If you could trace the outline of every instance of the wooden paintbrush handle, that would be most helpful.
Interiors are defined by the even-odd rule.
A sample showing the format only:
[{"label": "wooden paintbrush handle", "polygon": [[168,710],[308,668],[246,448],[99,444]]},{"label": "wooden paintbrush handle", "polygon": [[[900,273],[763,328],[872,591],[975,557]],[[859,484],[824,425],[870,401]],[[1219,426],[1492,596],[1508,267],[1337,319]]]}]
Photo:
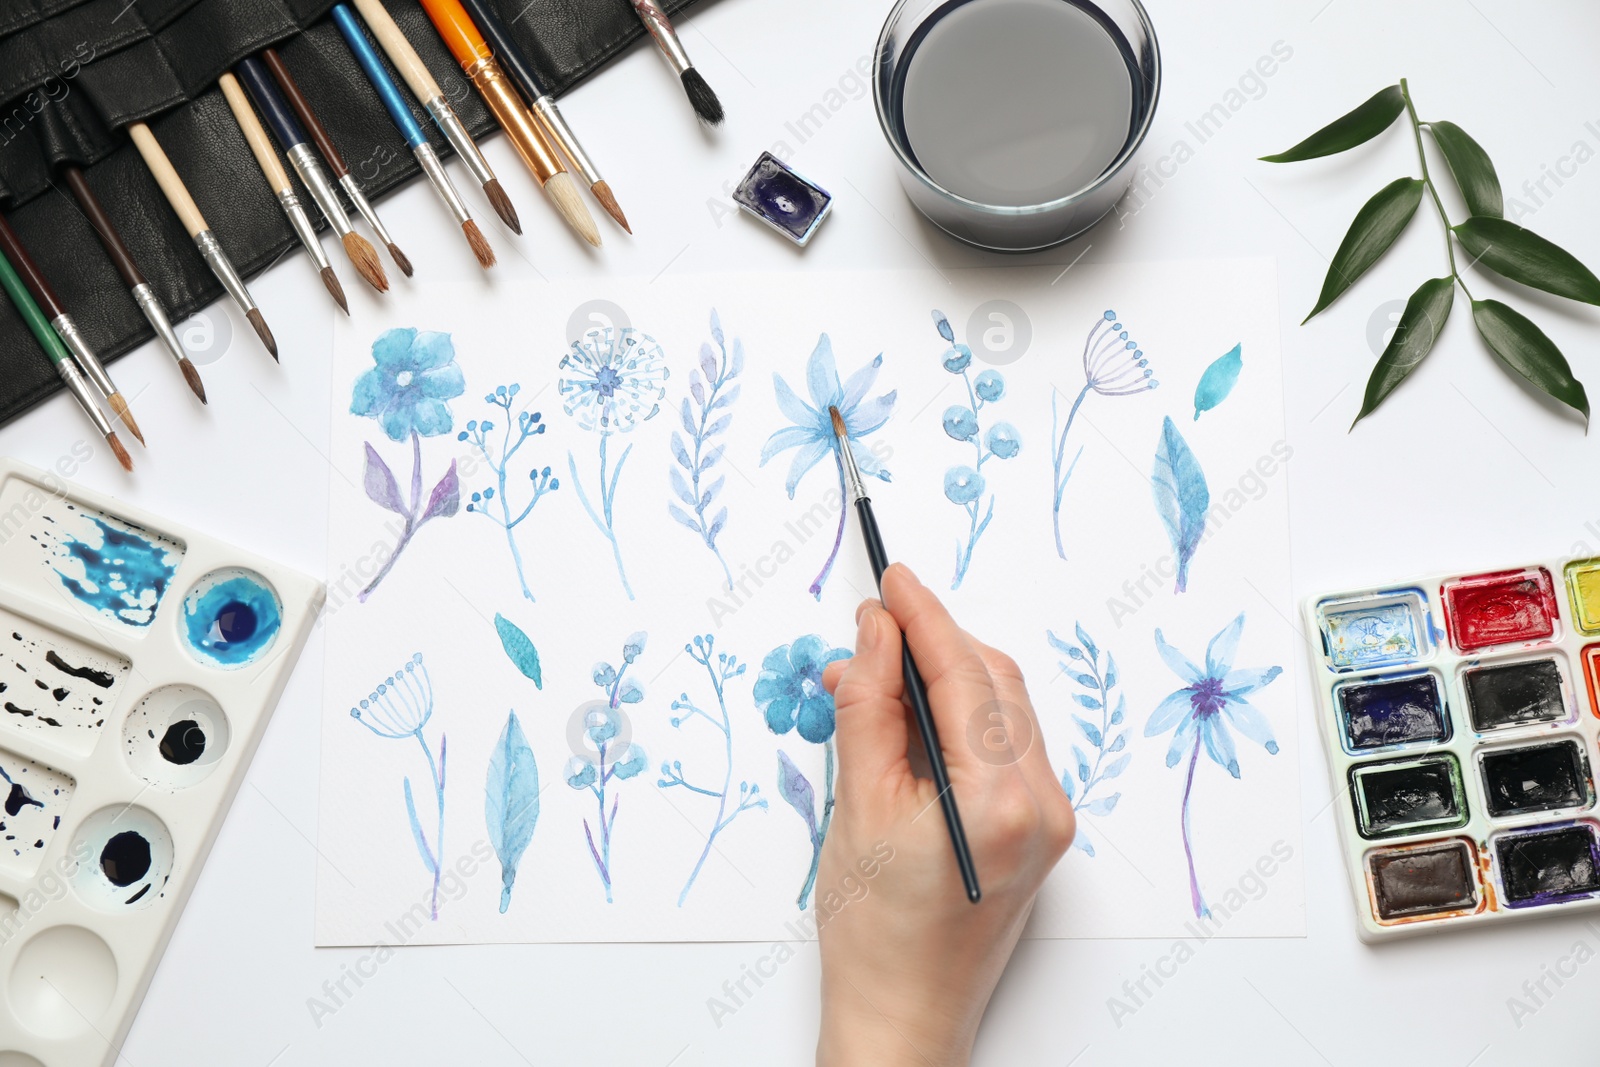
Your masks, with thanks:
[{"label": "wooden paintbrush handle", "polygon": [[207,222],[190,195],[183,181],[146,124],[132,123],[128,128],[129,135],[170,204],[191,237],[209,229]]},{"label": "wooden paintbrush handle", "polygon": [[380,0],[352,0],[371,31],[418,98],[425,103],[443,94],[442,90]]},{"label": "wooden paintbrush handle", "polygon": [[224,72],[217,81],[258,163],[274,193],[281,193],[291,188],[288,176],[264,128],[239,83],[231,72]]},{"label": "wooden paintbrush handle", "polygon": [[66,312],[65,308],[4,217],[0,215],[0,249],[10,261],[16,272],[20,275],[33,298],[41,307],[47,318],[53,320]]},{"label": "wooden paintbrush handle", "polygon": [[63,168],[62,176],[78,204],[97,234],[107,254],[127,287],[131,289],[147,283],[103,207],[89,185],[82,171],[76,166],[69,165]]},{"label": "wooden paintbrush handle", "polygon": [[329,165],[335,179],[341,179],[348,173],[348,169],[337,149],[275,50],[267,47],[260,55],[272,74],[290,105],[314,143]]}]

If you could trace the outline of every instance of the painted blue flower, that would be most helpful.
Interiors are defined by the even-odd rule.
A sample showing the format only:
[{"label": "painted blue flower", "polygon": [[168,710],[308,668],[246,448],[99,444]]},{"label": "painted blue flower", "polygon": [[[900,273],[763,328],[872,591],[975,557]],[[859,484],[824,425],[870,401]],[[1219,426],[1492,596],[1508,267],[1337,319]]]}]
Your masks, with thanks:
[{"label": "painted blue flower", "polygon": [[954,374],[959,374],[966,370],[972,360],[972,353],[969,347],[963,344],[953,344],[945,353],[942,360],[942,364],[945,370]]},{"label": "painted blue flower", "polygon": [[954,503],[961,505],[969,504],[981,497],[986,486],[986,480],[979,472],[970,466],[960,465],[948,469],[944,477],[944,491],[947,498]]},{"label": "painted blue flower", "polygon": [[753,686],[752,695],[773,733],[782,735],[795,728],[803,739],[812,743],[823,743],[832,738],[835,727],[835,709],[833,697],[823,688],[822,675],[826,664],[851,657],[852,652],[843,648],[829,648],[821,636],[808,635],[771,651],[763,660],[762,669]]},{"label": "painted blue flower", "polygon": [[991,427],[985,436],[986,447],[996,458],[1007,459],[1015,457],[1020,450],[1020,436],[1015,427],[1008,423],[1000,422]]},{"label": "painted blue flower", "polygon": [[413,433],[425,437],[448,433],[452,428],[452,416],[445,402],[464,393],[464,377],[456,361],[451,334],[403,328],[385,331],[371,346],[375,366],[361,375],[354,384],[350,413],[376,419],[392,441],[403,441]]},{"label": "painted blue flower", "polygon": [[974,390],[981,399],[986,402],[993,402],[999,400],[1005,393],[1005,384],[1003,376],[995,370],[985,370],[978,375],[974,383]]},{"label": "painted blue flower", "polygon": [[954,405],[946,409],[942,418],[943,428],[947,435],[958,441],[969,441],[980,431],[975,413],[971,408],[963,405]]},{"label": "painted blue flower", "polygon": [[648,761],[645,751],[640,745],[630,743],[623,746],[614,754],[614,761],[611,767],[611,774],[620,779],[629,779],[639,774],[644,768]]},{"label": "painted blue flower", "polygon": [[632,328],[607,328],[591,330],[564,355],[558,367],[564,374],[557,383],[566,413],[575,418],[583,429],[607,435],[626,432],[658,413],[670,372],[662,348],[653,338]]}]

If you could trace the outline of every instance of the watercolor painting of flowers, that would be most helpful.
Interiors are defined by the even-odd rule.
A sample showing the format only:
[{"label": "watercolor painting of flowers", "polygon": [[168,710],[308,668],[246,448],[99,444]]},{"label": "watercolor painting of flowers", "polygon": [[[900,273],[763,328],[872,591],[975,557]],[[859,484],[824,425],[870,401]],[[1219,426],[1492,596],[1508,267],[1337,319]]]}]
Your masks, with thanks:
[{"label": "watercolor painting of flowers", "polygon": [[1188,765],[1182,799],[1182,838],[1188,866],[1191,898],[1196,918],[1209,914],[1196,874],[1190,826],[1190,801],[1200,752],[1203,746],[1209,758],[1237,780],[1242,776],[1231,728],[1275,756],[1279,749],[1266,716],[1245,698],[1268,685],[1282,673],[1282,667],[1236,668],[1232,666],[1247,617],[1243,612],[1214,636],[1207,647],[1203,670],[1170,644],[1157,628],[1154,635],[1157,653],[1185,684],[1158,704],[1144,728],[1144,736],[1151,737],[1172,731],[1173,735],[1165,758],[1168,768],[1178,765],[1188,751]]},{"label": "watercolor painting of flowers", "polygon": [[727,586],[731,591],[733,580],[728,564],[715,540],[727,523],[728,511],[724,505],[708,516],[725,482],[726,475],[711,473],[725,454],[726,443],[713,440],[727,431],[732,421],[732,405],[737,401],[742,387],[734,382],[744,367],[744,346],[738,337],[732,339],[731,354],[718,314],[714,308],[710,314],[710,331],[717,348],[702,343],[698,368],[690,371],[689,395],[682,399],[680,408],[683,436],[674,428],[670,439],[675,465],[670,470],[672,489],[678,501],[667,504],[671,518],[695,533],[721,566]]},{"label": "watercolor painting of flowers", "polygon": [[403,497],[394,473],[370,442],[365,445],[364,491],[371,501],[401,517],[404,526],[394,549],[374,578],[357,596],[364,603],[391,571],[406,546],[424,524],[435,518],[453,517],[460,508],[460,489],[454,460],[425,498],[422,492],[421,438],[448,434],[454,426],[447,401],[463,394],[465,386],[450,334],[406,328],[388,330],[379,336],[370,349],[375,364],[358,377],[354,385],[350,413],[376,420],[390,441],[403,442],[409,437],[412,448],[412,466],[408,496]]},{"label": "watercolor painting of flowers", "polygon": [[1053,471],[1052,519],[1056,550],[1062,560],[1066,559],[1061,526],[1061,513],[1065,490],[1083,450],[1081,444],[1069,463],[1066,459],[1066,445],[1076,416],[1090,392],[1110,398],[1138,395],[1159,387],[1147,358],[1112,310],[1107,310],[1090,330],[1083,347],[1082,364],[1085,384],[1073,402],[1063,425],[1058,418],[1058,392],[1052,388],[1051,407],[1052,411]]},{"label": "watercolor painting of flowers", "polygon": [[671,726],[680,728],[698,715],[720,731],[725,748],[724,778],[719,790],[692,784],[683,777],[682,761],[662,762],[658,786],[664,789],[676,787],[718,800],[718,806],[702,850],[679,895],[678,906],[682,907],[700,872],[718,835],[731,824],[738,815],[753,808],[768,809],[767,800],[759,795],[759,785],[745,780],[740,780],[737,800],[732,811],[727,811],[733,771],[733,746],[732,721],[728,710],[726,688],[728,682],[745,674],[748,665],[729,654],[715,651],[714,634],[695,637],[684,649],[694,661],[706,669],[717,705],[717,716],[712,714],[694,703],[686,691],[671,704],[671,711],[688,713],[672,717]]},{"label": "watercolor painting of flowers", "polygon": [[975,547],[993,518],[995,494],[989,492],[987,508],[982,507],[987,484],[981,469],[989,459],[1009,460],[1019,454],[1021,444],[1019,432],[1008,422],[995,422],[985,433],[982,428],[982,414],[987,406],[1002,399],[1005,393],[1005,379],[998,370],[986,369],[977,374],[975,382],[971,373],[972,353],[970,347],[956,342],[952,327],[944,314],[935,308],[932,313],[936,329],[949,346],[942,357],[942,366],[947,372],[959,375],[966,387],[968,403],[952,405],[943,414],[943,430],[954,441],[971,444],[975,451],[974,464],[952,466],[945,473],[943,485],[946,498],[966,511],[969,521],[965,544],[958,540],[952,590],[960,587],[967,573]]},{"label": "watercolor painting of flowers", "polygon": [[1078,744],[1072,744],[1073,764],[1062,771],[1061,784],[1080,819],[1072,845],[1092,858],[1096,854],[1091,836],[1085,832],[1083,816],[1106,817],[1113,813],[1123,794],[1119,791],[1104,795],[1105,784],[1123,774],[1132,756],[1127,751],[1126,694],[1118,692],[1113,707],[1112,694],[1120,685],[1115,661],[1109,649],[1102,652],[1081,624],[1075,624],[1076,644],[1047,631],[1046,638],[1051,647],[1068,658],[1058,662],[1060,670],[1085,692],[1072,694],[1074,702],[1099,722],[1076,713],[1071,716],[1088,747],[1095,752],[1092,760]]},{"label": "watercolor painting of flowers", "polygon": [[403,778],[403,795],[411,832],[422,861],[432,879],[431,918],[437,921],[445,819],[446,736],[440,733],[437,758],[422,733],[434,709],[434,696],[430,677],[418,652],[398,670],[378,684],[370,694],[350,710],[350,715],[379,738],[403,740],[414,737],[424,752],[436,801],[437,827],[431,847],[419,818],[409,777]]},{"label": "watercolor painting of flowers", "polygon": [[497,423],[489,419],[469,421],[457,440],[470,443],[483,458],[496,480],[496,484],[472,493],[465,510],[481,515],[504,530],[523,596],[532,603],[535,599],[526,579],[523,558],[514,536],[515,528],[523,522],[546,493],[560,489],[559,478],[553,477],[550,466],[530,468],[527,476],[532,488],[527,503],[519,508],[512,500],[508,475],[513,457],[529,439],[544,434],[547,428],[539,412],[519,411],[516,416],[514,440],[511,409],[520,390],[519,383],[498,386],[484,397],[485,402],[501,409],[504,414],[499,441],[491,440]]},{"label": "watercolor painting of flowers", "polygon": [[[762,466],[782,452],[797,448],[784,485],[791,501],[802,478],[825,457],[831,455],[837,468],[840,514],[835,540],[822,568],[807,590],[818,599],[840,551],[849,503],[845,486],[843,461],[828,409],[836,406],[844,420],[847,435],[852,444],[881,429],[891,415],[897,396],[895,389],[871,399],[867,397],[884,359],[880,354],[841,383],[829,335],[823,333],[808,360],[806,370],[806,387],[812,403],[803,401],[780,375],[774,373],[774,386],[779,409],[792,424],[773,433],[763,446],[759,460]],[[869,448],[854,448],[854,456],[863,475],[889,481],[890,475]]]},{"label": "watercolor painting of flowers", "polygon": [[768,652],[751,692],[772,733],[782,736],[794,730],[806,742],[823,745],[825,754],[825,784],[820,813],[814,787],[785,752],[779,751],[778,787],[780,796],[804,819],[814,854],[796,904],[804,912],[815,885],[821,852],[833,815],[835,763],[834,733],[836,724],[834,699],[821,682],[827,664],[851,657],[850,649],[829,647],[819,635],[808,635]]},{"label": "watercolor painting of flowers", "polygon": [[622,469],[633,447],[629,444],[608,471],[608,445],[612,436],[627,433],[659,413],[669,373],[663,349],[653,338],[632,328],[605,327],[591,330],[564,355],[558,367],[564,373],[557,383],[565,411],[585,431],[599,434],[599,474],[597,488],[592,499],[579,476],[574,455],[568,451],[570,477],[586,513],[611,545],[620,581],[630,601],[635,598],[625,572],[614,520],[614,506]]},{"label": "watercolor painting of flowers", "polygon": [[628,739],[623,704],[636,704],[644,700],[644,687],[625,674],[643,652],[648,634],[638,631],[625,640],[620,668],[604,661],[596,664],[591,673],[592,682],[603,690],[604,698],[591,704],[584,716],[584,735],[594,748],[595,755],[579,754],[569,758],[563,775],[570,788],[590,791],[597,801],[599,840],[585,817],[584,829],[591,858],[604,887],[607,903],[613,903],[612,837],[616,824],[620,799],[614,795],[607,811],[607,788],[613,780],[622,781],[635,777],[646,767],[647,758],[643,749]]}]

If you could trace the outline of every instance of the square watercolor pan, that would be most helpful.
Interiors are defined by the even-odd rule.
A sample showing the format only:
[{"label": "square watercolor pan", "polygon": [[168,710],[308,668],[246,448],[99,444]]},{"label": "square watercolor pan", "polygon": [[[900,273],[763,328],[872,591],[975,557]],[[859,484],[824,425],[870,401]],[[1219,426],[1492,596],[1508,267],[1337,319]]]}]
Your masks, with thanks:
[{"label": "square watercolor pan", "polygon": [[320,583],[241,550],[10,460],[0,459],[0,1063],[34,1067],[104,1067],[112,1063],[325,597]]},{"label": "square watercolor pan", "polygon": [[1600,762],[1600,559],[1561,560],[1443,575],[1311,596],[1303,604],[1319,724],[1335,793],[1334,805],[1363,939],[1369,941],[1568,911],[1600,909],[1600,818],[1594,773]]}]

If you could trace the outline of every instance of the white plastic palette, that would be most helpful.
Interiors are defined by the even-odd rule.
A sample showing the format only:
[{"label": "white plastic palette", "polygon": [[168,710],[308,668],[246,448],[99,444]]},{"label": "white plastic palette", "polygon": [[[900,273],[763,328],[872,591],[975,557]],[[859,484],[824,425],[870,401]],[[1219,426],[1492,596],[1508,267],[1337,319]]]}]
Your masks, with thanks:
[{"label": "white plastic palette", "polygon": [[111,1064],[323,601],[320,582],[10,460],[0,460],[0,1063],[7,1067],[83,1067]]},{"label": "white plastic palette", "polygon": [[1472,574],[1456,574],[1310,598],[1303,604],[1322,734],[1330,765],[1337,813],[1363,939],[1368,940],[1600,907],[1600,823],[1593,770],[1600,747],[1600,560],[1580,558]]}]

